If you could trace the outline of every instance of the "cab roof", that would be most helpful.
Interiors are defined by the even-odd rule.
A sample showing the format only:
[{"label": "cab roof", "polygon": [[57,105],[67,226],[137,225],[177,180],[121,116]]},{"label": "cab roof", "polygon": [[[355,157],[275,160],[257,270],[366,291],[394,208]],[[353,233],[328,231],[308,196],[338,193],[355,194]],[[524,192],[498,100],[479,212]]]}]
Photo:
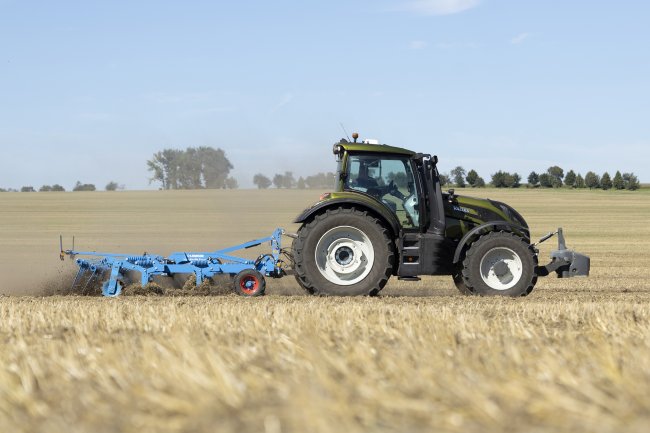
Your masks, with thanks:
[{"label": "cab roof", "polygon": [[343,147],[346,151],[356,153],[360,153],[364,152],[371,153],[379,153],[403,155],[411,156],[417,153],[407,149],[381,144],[353,143],[347,142],[345,139],[340,142],[334,145]]}]

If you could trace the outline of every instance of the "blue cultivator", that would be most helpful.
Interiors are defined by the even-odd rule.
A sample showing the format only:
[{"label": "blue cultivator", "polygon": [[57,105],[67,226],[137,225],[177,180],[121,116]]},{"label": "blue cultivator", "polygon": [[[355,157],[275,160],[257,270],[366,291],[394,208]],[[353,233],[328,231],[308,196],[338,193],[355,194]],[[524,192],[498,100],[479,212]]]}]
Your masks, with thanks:
[{"label": "blue cultivator", "polygon": [[[265,286],[265,277],[280,277],[286,274],[286,263],[279,257],[286,252],[281,248],[281,237],[285,231],[279,228],[270,236],[212,252],[176,252],[167,257],[145,253],[141,255],[135,255],[79,251],[74,250],[74,239],[72,250],[63,250],[61,238],[61,261],[66,255],[72,258],[79,256],[86,256],[90,258],[76,258],[76,264],[80,266],[72,288],[81,287],[86,288],[97,282],[102,282],[102,292],[104,296],[118,296],[123,288],[125,277],[128,272],[133,271],[140,273],[140,284],[144,286],[151,282],[154,276],[173,276],[177,274],[195,274],[196,284],[200,285],[206,278],[211,278],[217,275],[227,274],[234,277],[234,292],[244,296],[259,296],[264,294]],[[272,253],[260,255],[255,261],[230,255],[235,251],[254,247],[269,241]]]}]

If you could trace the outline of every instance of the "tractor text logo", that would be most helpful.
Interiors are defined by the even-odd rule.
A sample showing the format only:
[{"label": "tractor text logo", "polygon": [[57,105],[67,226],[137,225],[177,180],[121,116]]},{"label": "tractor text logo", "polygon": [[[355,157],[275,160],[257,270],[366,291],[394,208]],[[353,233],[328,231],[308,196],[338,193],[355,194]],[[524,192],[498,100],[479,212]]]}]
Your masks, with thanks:
[{"label": "tractor text logo", "polygon": [[473,213],[472,210],[469,209],[464,207],[458,206],[453,206],[453,210],[459,212],[470,214]]}]

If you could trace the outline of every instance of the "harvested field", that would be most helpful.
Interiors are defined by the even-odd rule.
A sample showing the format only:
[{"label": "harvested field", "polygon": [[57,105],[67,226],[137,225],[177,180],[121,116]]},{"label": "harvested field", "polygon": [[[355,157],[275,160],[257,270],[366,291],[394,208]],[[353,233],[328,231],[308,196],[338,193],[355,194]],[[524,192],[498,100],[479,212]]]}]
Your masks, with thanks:
[{"label": "harvested field", "polygon": [[[391,281],[380,297],[328,299],[304,296],[290,278],[268,281],[267,298],[243,299],[230,294],[214,296],[131,296],[113,299],[83,296],[39,296],[61,290],[59,282],[74,268],[71,262],[58,262],[58,234],[75,235],[78,248],[169,254],[173,250],[217,248],[269,233],[276,225],[295,230],[290,220],[320,193],[312,191],[217,191],[0,194],[0,292],[11,296],[0,297],[0,431],[97,432],[138,431],[326,432],[331,431],[574,431],[593,432],[646,431],[650,421],[650,225],[650,194],[604,191],[517,191],[473,190],[472,194],[499,199],[511,204],[527,218],[535,238],[562,224],[569,246],[592,256],[592,276],[588,279],[542,279],[529,298],[518,299],[467,298],[457,294],[449,278],[426,278],[417,283]],[[554,246],[551,240],[541,248],[543,258]]]}]

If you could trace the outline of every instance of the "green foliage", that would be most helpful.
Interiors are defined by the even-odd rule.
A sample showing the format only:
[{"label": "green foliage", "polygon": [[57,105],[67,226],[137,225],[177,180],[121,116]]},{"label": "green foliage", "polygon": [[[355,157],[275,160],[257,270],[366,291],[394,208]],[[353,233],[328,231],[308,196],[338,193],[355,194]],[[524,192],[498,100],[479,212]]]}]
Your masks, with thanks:
[{"label": "green foliage", "polygon": [[52,187],[49,185],[44,185],[39,188],[39,192],[50,192],[52,191]]},{"label": "green foliage", "polygon": [[450,178],[449,174],[445,173],[439,173],[439,177],[441,186],[449,185],[450,183]]},{"label": "green foliage", "polygon": [[238,182],[236,178],[232,177],[228,177],[227,179],[226,177],[224,184],[224,188],[231,189],[237,189],[238,187]]},{"label": "green foliage", "polygon": [[96,189],[95,185],[93,184],[83,184],[79,181],[77,181],[74,188],[73,187],[73,191],[95,191]]},{"label": "green foliage", "polygon": [[590,189],[599,188],[600,186],[600,179],[597,174],[591,171],[589,171],[585,176],[585,185]]},{"label": "green foliage", "polygon": [[620,171],[617,170],[613,179],[613,188],[617,190],[621,190],[625,189],[625,183],[621,174]]},{"label": "green foliage", "polygon": [[471,169],[467,174],[467,175],[465,179],[470,186],[474,187],[479,177],[478,173],[475,170]]},{"label": "green foliage", "polygon": [[154,173],[149,182],[157,181],[161,183],[163,189],[189,189],[212,188],[226,188],[226,180],[230,171],[233,167],[222,149],[215,149],[211,147],[201,147],[197,148],[189,147],[185,150],[173,149],[165,149],[155,154],[151,160],[147,161],[148,170]]},{"label": "green foliage", "polygon": [[476,180],[473,186],[479,188],[485,187],[486,184],[483,178],[479,176]]},{"label": "green foliage", "polygon": [[628,190],[632,191],[637,190],[640,188],[640,184],[637,177],[632,173],[624,173],[622,176],[625,184],[625,188]]},{"label": "green foliage", "polygon": [[600,185],[603,190],[607,190],[612,188],[613,184],[610,176],[608,172],[606,172],[602,175]]},{"label": "green foliage", "polygon": [[457,167],[451,170],[450,174],[453,179],[455,186],[458,187],[462,188],[466,187],[465,178],[465,176],[466,172],[464,168],[460,166],[457,166]]},{"label": "green foliage", "polygon": [[35,192],[35,189],[31,186],[23,186],[20,191],[23,192]]},{"label": "green foliage", "polygon": [[575,187],[576,179],[576,173],[572,170],[570,170],[566,175],[564,179],[564,181],[565,185],[571,187]]},{"label": "green foliage", "polygon": [[581,174],[578,174],[576,177],[575,184],[575,188],[579,188],[581,189],[586,187],[584,178],[583,178]]},{"label": "green foliage", "polygon": [[494,187],[501,188],[517,188],[521,186],[520,182],[521,178],[519,174],[516,173],[512,174],[508,172],[498,171],[492,175],[492,180],[491,182]]},{"label": "green foliage", "polygon": [[408,184],[408,178],[405,172],[399,172],[397,173],[391,172],[386,175],[388,182],[393,181],[395,185],[399,188],[407,188]]},{"label": "green foliage", "polygon": [[551,183],[553,187],[560,187],[563,185],[562,181],[564,177],[564,173],[563,169],[558,166],[552,166],[547,169],[547,173],[550,175],[551,179]]},{"label": "green foliage", "polygon": [[270,187],[272,183],[271,179],[260,173],[257,174],[253,176],[253,182],[258,188],[259,189],[266,189]]},{"label": "green foliage", "polygon": [[527,178],[529,186],[535,187],[539,186],[540,178],[539,180],[539,175],[534,171],[532,171]]},{"label": "green foliage", "polygon": [[285,188],[287,189],[295,187],[296,183],[292,172],[287,171],[283,174],[276,174],[273,179],[273,183],[276,188]]},{"label": "green foliage", "polygon": [[105,190],[108,191],[115,191],[121,187],[116,182],[112,181],[111,181],[105,186]]},{"label": "green foliage", "polygon": [[326,189],[335,187],[336,179],[336,174],[332,172],[320,172],[315,175],[309,176],[305,178],[305,187],[312,189]]},{"label": "green foliage", "polygon": [[298,178],[297,184],[297,188],[300,189],[304,189],[306,188],[306,184],[304,179],[302,176]]},{"label": "green foliage", "polygon": [[539,175],[539,180],[540,186],[545,188],[549,188],[553,186],[553,179],[551,175],[547,173],[543,173]]}]

